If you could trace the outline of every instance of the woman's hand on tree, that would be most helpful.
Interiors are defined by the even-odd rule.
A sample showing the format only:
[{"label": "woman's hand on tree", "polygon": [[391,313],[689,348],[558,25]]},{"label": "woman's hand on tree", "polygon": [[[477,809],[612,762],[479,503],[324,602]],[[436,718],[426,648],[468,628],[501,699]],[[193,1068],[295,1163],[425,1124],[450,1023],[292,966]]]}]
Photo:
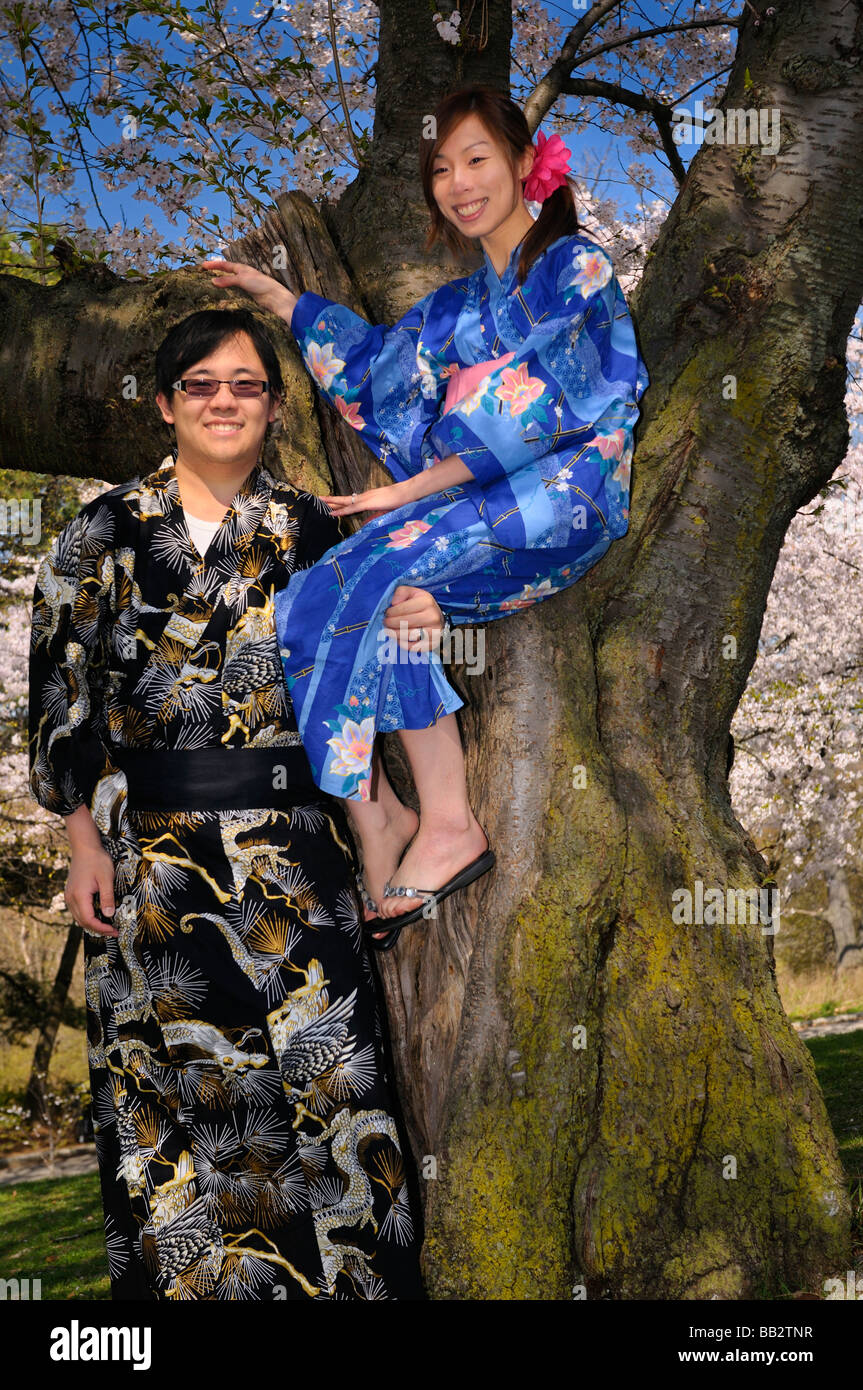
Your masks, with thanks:
[{"label": "woman's hand on tree", "polygon": [[214,258],[201,263],[200,268],[211,274],[213,286],[217,288],[238,289],[248,294],[263,308],[275,313],[290,323],[294,307],[297,301],[296,295],[272,277],[247,264]]}]

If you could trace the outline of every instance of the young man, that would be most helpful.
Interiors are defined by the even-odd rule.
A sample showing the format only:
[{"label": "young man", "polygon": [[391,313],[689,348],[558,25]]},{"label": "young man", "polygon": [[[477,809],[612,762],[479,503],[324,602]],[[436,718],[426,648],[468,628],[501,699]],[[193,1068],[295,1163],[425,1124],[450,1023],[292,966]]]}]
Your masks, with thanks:
[{"label": "young man", "polygon": [[[273,599],[295,569],[311,565],[344,534],[320,501],[274,479],[258,461],[283,388],[276,352],[251,312],[240,309],[197,312],[174,327],[156,353],[157,403],[176,433],[176,463],[98,496],[64,529],[40,568],[34,602],[30,697],[31,789],[39,804],[65,817],[72,853],[65,901],[84,928],[89,1064],[113,1298],[117,1299],[419,1298],[417,1207],[408,1194],[409,1159],[386,1068],[374,978],[362,939],[354,850],[341,807],[315,787],[285,689],[273,624]],[[441,627],[440,609],[424,591],[407,589],[388,614],[388,626]]]}]

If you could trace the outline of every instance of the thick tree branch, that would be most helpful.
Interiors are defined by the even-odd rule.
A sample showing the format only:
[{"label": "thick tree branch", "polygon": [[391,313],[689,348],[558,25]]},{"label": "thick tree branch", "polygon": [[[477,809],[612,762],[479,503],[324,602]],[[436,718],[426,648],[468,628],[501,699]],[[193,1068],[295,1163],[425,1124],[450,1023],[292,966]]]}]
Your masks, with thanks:
[{"label": "thick tree branch", "polygon": [[560,55],[544,78],[537,85],[523,107],[531,132],[535,131],[560,94],[561,84],[571,72],[579,46],[588,33],[596,27],[606,15],[619,4],[619,0],[598,0],[569,33],[562,46]]}]

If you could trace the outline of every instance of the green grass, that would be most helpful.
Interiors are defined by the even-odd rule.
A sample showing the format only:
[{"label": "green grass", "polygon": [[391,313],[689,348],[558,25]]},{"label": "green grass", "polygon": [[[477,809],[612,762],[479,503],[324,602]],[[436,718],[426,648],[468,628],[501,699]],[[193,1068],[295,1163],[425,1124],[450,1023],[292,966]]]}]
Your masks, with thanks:
[{"label": "green grass", "polygon": [[0,1278],[41,1279],[41,1300],[107,1300],[110,1295],[98,1174],[87,1174],[65,1179],[49,1179],[0,1188]]},{"label": "green grass", "polygon": [[852,1263],[856,1269],[863,1255],[863,1029],[854,1032],[804,1040],[812,1056],[830,1122],[837,1140],[840,1158],[847,1180],[852,1214],[851,1223]]},{"label": "green grass", "polygon": [[863,1180],[863,1029],[849,1033],[806,1039],[805,1044],[810,1050],[831,1123],[839,1145],[839,1154],[850,1185],[854,1179]]}]

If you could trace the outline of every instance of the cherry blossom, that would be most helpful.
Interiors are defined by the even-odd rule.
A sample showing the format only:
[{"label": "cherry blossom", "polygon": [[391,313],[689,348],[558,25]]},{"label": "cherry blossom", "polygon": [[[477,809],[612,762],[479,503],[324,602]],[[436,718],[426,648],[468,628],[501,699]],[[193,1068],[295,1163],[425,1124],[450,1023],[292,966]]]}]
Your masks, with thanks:
[{"label": "cherry blossom", "polygon": [[459,29],[461,18],[459,11],[455,10],[446,19],[439,13],[433,14],[433,22],[441,37],[448,43],[457,44],[460,38]]}]

